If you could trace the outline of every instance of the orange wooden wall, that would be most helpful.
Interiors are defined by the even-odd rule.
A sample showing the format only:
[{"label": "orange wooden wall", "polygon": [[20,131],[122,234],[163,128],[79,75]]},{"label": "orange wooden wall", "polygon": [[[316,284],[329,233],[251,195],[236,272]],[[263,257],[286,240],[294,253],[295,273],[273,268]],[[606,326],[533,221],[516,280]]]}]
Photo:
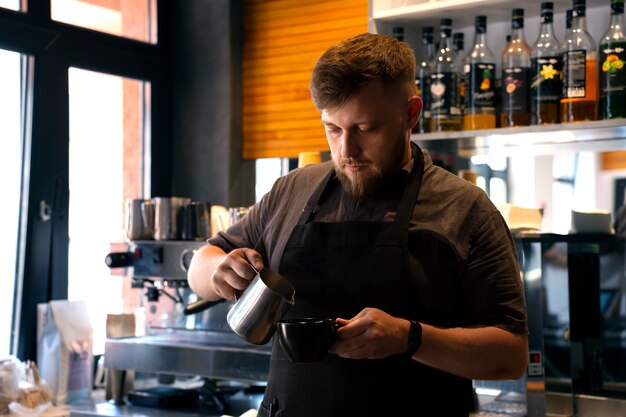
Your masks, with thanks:
[{"label": "orange wooden wall", "polygon": [[368,31],[368,0],[244,0],[243,102],[243,158],[250,159],[273,157],[296,157],[301,151],[320,151],[328,149],[319,114],[310,100],[309,84],[311,71],[320,55],[331,45],[342,39]]}]

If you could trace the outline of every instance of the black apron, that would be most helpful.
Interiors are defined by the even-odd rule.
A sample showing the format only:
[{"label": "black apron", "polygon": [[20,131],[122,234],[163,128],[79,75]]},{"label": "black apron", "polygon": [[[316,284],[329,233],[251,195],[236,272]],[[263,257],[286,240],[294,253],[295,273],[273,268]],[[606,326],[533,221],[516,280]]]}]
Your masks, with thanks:
[{"label": "black apron", "polygon": [[[394,316],[419,320],[421,315],[418,303],[416,278],[410,272],[408,246],[408,226],[415,206],[423,175],[424,159],[421,150],[413,144],[414,164],[406,184],[393,222],[365,222],[359,221],[326,223],[309,221],[333,173],[333,168],[311,196],[284,250],[279,270],[295,286],[296,302],[285,318],[311,317],[351,318],[366,307],[374,307]],[[353,416],[366,417],[398,415],[409,416],[467,416],[471,399],[471,381],[439,371],[398,355],[384,359],[364,360],[344,359],[328,353],[324,361],[316,363],[294,364],[288,360],[278,342],[274,339],[268,384],[259,412],[259,417],[346,417]]]}]

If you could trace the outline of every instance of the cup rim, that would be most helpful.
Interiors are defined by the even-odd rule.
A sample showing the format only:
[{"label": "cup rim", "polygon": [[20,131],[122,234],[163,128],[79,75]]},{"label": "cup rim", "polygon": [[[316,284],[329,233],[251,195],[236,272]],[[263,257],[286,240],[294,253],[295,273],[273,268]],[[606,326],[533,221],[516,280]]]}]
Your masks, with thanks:
[{"label": "cup rim", "polygon": [[322,324],[333,323],[336,321],[334,318],[316,317],[303,317],[299,318],[295,318],[283,319],[277,322],[282,325],[288,325],[309,324]]}]

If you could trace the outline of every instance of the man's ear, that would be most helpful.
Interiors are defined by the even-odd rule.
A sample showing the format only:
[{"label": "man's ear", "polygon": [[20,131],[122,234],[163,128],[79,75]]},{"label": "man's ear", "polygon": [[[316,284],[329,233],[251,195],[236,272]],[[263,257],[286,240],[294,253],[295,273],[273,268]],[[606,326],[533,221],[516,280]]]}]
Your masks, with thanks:
[{"label": "man's ear", "polygon": [[413,96],[408,100],[407,107],[407,115],[408,121],[407,125],[412,129],[417,123],[421,115],[422,107],[422,99],[418,96]]}]

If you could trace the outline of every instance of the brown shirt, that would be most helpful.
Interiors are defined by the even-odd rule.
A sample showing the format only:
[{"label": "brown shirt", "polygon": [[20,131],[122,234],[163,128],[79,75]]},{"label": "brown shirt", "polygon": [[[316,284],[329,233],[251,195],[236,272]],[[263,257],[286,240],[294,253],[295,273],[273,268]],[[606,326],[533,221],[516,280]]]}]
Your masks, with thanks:
[{"label": "brown shirt", "polygon": [[[481,189],[434,165],[427,151],[423,151],[425,164],[423,181],[409,228],[410,265],[414,270],[421,268],[419,288],[421,296],[415,302],[423,306],[424,316],[419,319],[426,323],[443,327],[494,326],[516,333],[527,333],[527,328],[523,289],[517,263],[517,255],[508,227],[499,212]],[[332,166],[332,161],[295,170],[277,180],[272,189],[243,219],[224,232],[219,233],[208,242],[227,251],[240,247],[256,248],[263,256],[265,265],[279,272],[281,257],[286,244],[309,198]],[[343,189],[337,178],[332,177],[313,216],[313,221],[329,222],[344,221],[392,221],[403,187],[402,178],[398,178],[398,184],[375,198],[364,201],[355,201]]]}]

